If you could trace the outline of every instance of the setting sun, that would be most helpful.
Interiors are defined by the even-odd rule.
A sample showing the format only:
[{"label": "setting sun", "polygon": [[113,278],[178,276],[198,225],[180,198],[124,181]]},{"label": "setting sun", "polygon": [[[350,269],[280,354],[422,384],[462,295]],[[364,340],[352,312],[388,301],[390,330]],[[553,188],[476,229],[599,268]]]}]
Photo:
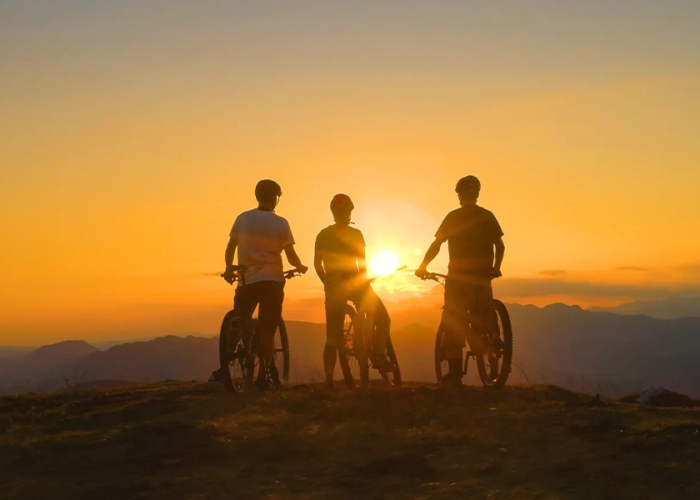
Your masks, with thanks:
[{"label": "setting sun", "polygon": [[400,266],[399,256],[391,250],[383,249],[376,252],[371,258],[368,263],[368,270],[370,275],[375,276],[387,276],[395,272]]}]

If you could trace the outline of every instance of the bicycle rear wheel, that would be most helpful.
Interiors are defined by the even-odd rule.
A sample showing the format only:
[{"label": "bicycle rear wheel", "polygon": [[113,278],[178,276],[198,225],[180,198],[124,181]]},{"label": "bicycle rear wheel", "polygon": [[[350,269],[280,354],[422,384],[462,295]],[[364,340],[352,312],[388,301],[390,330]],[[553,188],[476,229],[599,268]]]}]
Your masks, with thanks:
[{"label": "bicycle rear wheel", "polygon": [[[446,333],[441,323],[438,329],[436,336],[434,354],[434,358],[437,384],[441,383],[444,375],[446,375],[449,371],[449,361],[443,357],[443,344]],[[460,352],[458,360],[461,368],[464,364],[464,359],[463,348]]]},{"label": "bicycle rear wheel", "polygon": [[476,357],[478,372],[484,386],[497,388],[504,387],[511,370],[513,351],[513,336],[511,322],[507,309],[501,301],[494,299],[488,311],[485,322],[486,326],[486,334],[484,338],[484,351]]},{"label": "bicycle rear wheel", "polygon": [[243,329],[240,319],[235,314],[233,310],[227,313],[223,319],[219,337],[219,351],[220,371],[225,388],[230,392],[242,392],[246,390],[252,385],[254,368],[254,360],[245,347],[242,336]]},{"label": "bicycle rear wheel", "polygon": [[382,377],[389,385],[397,387],[401,385],[401,376],[400,369],[396,353],[390,337],[387,343],[386,353],[389,360],[393,366],[393,370],[390,372],[382,372]]},{"label": "bicycle rear wheel", "polygon": [[344,379],[348,388],[353,389],[363,390],[367,388],[369,376],[369,362],[367,353],[361,341],[361,334],[356,333],[362,331],[363,323],[361,319],[352,306],[346,306],[343,336],[343,344],[338,349],[338,356],[339,362]]},{"label": "bicycle rear wheel", "polygon": [[[274,365],[277,370],[280,384],[285,384],[288,382],[290,370],[290,356],[288,334],[284,320],[280,318],[280,322],[274,336],[273,345],[273,359]],[[254,333],[252,350],[254,371],[259,376],[259,371],[261,368],[259,349],[260,349],[260,333],[258,329],[258,318],[252,319],[252,328]],[[269,381],[274,383],[274,380]]]}]

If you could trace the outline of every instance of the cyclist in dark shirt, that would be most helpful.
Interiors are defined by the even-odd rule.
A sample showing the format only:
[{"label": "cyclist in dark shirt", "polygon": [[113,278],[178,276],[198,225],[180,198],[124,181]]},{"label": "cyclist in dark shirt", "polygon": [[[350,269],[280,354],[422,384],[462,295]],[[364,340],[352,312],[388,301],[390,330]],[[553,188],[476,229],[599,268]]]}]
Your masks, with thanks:
[{"label": "cyclist in dark shirt", "polygon": [[446,333],[442,356],[449,363],[449,373],[442,380],[447,384],[461,384],[462,369],[459,359],[466,338],[472,351],[479,352],[481,348],[481,335],[484,325],[486,309],[493,299],[491,280],[500,276],[505,247],[502,238],[503,232],[495,216],[489,211],[476,204],[482,186],[475,176],[467,176],[458,181],[456,188],[461,207],[449,213],[441,224],[429,249],[416,273],[420,278],[428,275],[427,266],[438,254],[443,243],[447,240],[449,255],[448,277],[445,284],[445,306],[441,323]]},{"label": "cyclist in dark shirt", "polygon": [[327,388],[332,389],[334,385],[333,376],[338,350],[344,343],[343,333],[346,306],[348,301],[360,304],[365,312],[373,317],[376,329],[372,363],[375,368],[381,369],[391,364],[384,354],[390,331],[390,320],[388,312],[381,300],[372,289],[367,279],[366,272],[365,243],[362,232],[350,226],[351,216],[354,206],[348,195],[338,194],[332,200],[331,209],[336,223],[324,229],[318,234],[315,246],[314,267],[324,285],[327,332],[327,337],[323,357]]}]

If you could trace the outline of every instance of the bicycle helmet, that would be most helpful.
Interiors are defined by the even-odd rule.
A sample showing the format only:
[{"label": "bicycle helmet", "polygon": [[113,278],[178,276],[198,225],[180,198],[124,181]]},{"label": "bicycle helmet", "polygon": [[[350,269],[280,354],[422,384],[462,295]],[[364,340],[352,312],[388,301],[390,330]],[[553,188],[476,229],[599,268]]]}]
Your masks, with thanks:
[{"label": "bicycle helmet", "polygon": [[479,180],[473,175],[469,175],[460,179],[457,183],[455,190],[458,194],[471,195],[475,197],[478,197],[480,191],[481,185]]},{"label": "bicycle helmet", "polygon": [[265,179],[258,182],[255,189],[255,196],[258,201],[264,200],[268,200],[272,198],[278,197],[282,195],[282,191],[280,185],[276,182],[269,179]]},{"label": "bicycle helmet", "polygon": [[352,201],[348,195],[342,194],[337,194],[332,198],[330,205],[331,212],[334,214],[344,212],[349,212],[354,209],[354,205]]}]

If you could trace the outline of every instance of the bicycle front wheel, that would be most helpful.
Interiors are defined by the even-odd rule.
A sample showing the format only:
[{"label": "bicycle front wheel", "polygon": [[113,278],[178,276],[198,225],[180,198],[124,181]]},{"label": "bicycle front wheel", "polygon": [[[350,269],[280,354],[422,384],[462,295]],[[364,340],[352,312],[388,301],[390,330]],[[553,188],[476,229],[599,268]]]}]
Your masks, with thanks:
[{"label": "bicycle front wheel", "polygon": [[[284,320],[281,318],[273,340],[273,363],[278,375],[280,384],[285,384],[288,382],[290,370],[290,356],[288,334]],[[260,361],[260,340],[259,321],[257,317],[252,320],[253,342],[253,346],[252,350],[254,371],[260,376],[259,370],[264,366]],[[272,377],[270,381],[277,386],[277,381]],[[269,372],[266,376],[272,376]]]},{"label": "bicycle front wheel", "polygon": [[511,370],[513,351],[513,337],[511,321],[507,309],[501,301],[494,299],[487,313],[485,320],[486,333],[483,337],[484,341],[484,348],[482,353],[476,357],[478,372],[484,386],[489,387],[499,388],[505,385]]},{"label": "bicycle front wheel", "polygon": [[399,365],[397,357],[391,338],[389,338],[387,344],[386,353],[389,360],[392,364],[393,368],[391,372],[382,372],[382,377],[388,384],[392,386],[397,387],[401,385],[401,374]]},{"label": "bicycle front wheel", "polygon": [[348,388],[362,390],[366,389],[368,385],[369,375],[369,362],[366,350],[362,344],[360,331],[361,333],[363,326],[362,320],[353,307],[349,305],[346,308],[343,336],[343,344],[338,349],[338,356],[339,362],[344,379]]},{"label": "bicycle front wheel", "polygon": [[[436,374],[437,384],[441,383],[443,378],[449,371],[449,363],[444,354],[444,345],[446,332],[445,331],[441,324],[436,334],[434,353],[435,370]],[[464,365],[464,359],[463,348],[460,352],[458,360],[460,368]]]},{"label": "bicycle front wheel", "polygon": [[225,388],[230,392],[243,392],[252,386],[254,366],[254,360],[245,347],[242,336],[243,328],[240,320],[232,309],[225,316],[222,322],[219,338],[219,351],[220,371]]}]

